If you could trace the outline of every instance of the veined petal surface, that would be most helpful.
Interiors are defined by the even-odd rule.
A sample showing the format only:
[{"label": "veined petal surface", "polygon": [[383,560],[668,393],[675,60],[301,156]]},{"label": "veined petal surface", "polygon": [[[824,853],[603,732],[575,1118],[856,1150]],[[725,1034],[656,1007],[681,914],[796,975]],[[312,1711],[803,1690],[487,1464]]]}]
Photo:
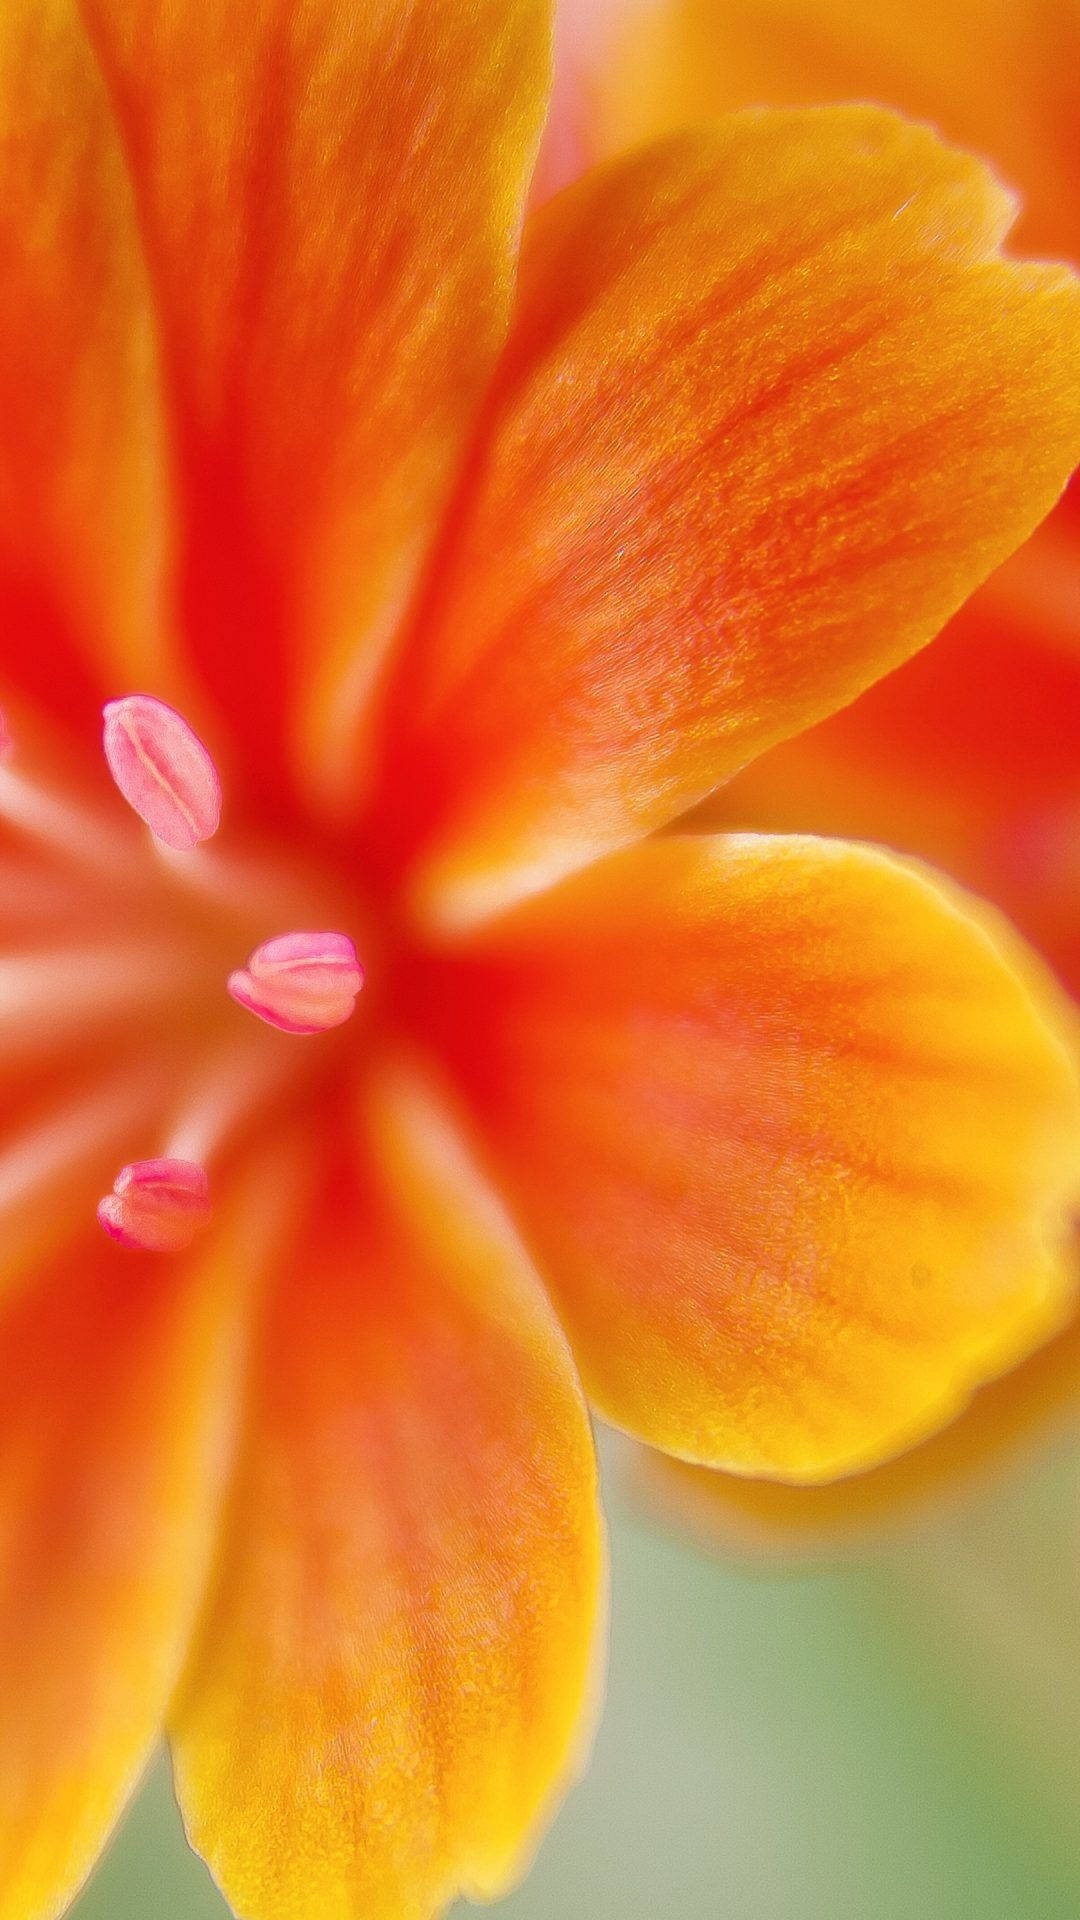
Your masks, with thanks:
[{"label": "veined petal surface", "polygon": [[49,1920],[65,1908],[96,1859],[157,1740],[184,1658],[214,1545],[225,1476],[240,1343],[235,1264],[251,1236],[232,1219],[197,1254],[179,1262],[119,1249],[95,1230],[0,1303],[0,1888],[3,1920]]},{"label": "veined petal surface", "polygon": [[111,673],[147,671],[164,638],[161,599],[166,513],[160,455],[162,430],[154,334],[130,188],[103,81],[96,68],[75,0],[4,0],[0,25],[0,407],[0,691],[21,691],[56,712],[93,724]]},{"label": "veined petal surface", "polygon": [[397,841],[427,914],[460,925],[672,819],[765,749],[841,705],[923,643],[1054,502],[1080,449],[1080,286],[1063,270],[1004,261],[995,251],[1010,222],[1010,201],[981,165],[886,111],[858,108],[738,116],[601,169],[544,208],[526,234],[518,314],[473,465],[400,678],[373,842]]},{"label": "veined petal surface", "polygon": [[550,25],[546,0],[169,0],[84,0],[95,48],[115,104],[151,278],[183,495],[181,605],[196,666],[229,713],[268,789],[285,759],[327,799],[347,790],[363,698],[390,640],[504,335],[521,211],[542,120],[548,78]]},{"label": "veined petal surface", "polygon": [[653,1445],[700,1462],[802,1482],[825,1479],[896,1453],[953,1416],[978,1382],[1003,1370],[1062,1323],[1073,1289],[1064,1250],[1080,1182],[1080,1105],[1070,1026],[1033,960],[1000,928],[993,939],[970,904],[875,850],[804,838],[658,838],[617,856],[486,926],[459,959],[439,962],[417,992],[457,1071],[570,1334],[587,1388],[601,1412]]},{"label": "veined petal surface", "polygon": [[585,1408],[563,1337],[523,1254],[428,1109],[411,1094],[379,1097],[367,1137],[343,1118],[341,1156],[318,1187],[301,1245],[285,1246],[256,1370],[249,1426],[218,1586],[175,1716],[176,1781],[190,1836],[243,1920],[425,1920],[461,1889],[490,1898],[518,1872],[544,1812],[576,1754],[593,1653],[600,1565],[594,1462]]}]

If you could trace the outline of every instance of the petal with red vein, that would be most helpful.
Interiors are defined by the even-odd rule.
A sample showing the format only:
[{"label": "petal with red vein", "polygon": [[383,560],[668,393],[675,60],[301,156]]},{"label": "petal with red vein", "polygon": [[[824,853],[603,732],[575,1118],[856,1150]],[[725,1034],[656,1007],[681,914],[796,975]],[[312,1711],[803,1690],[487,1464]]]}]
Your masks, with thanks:
[{"label": "petal with red vein", "polygon": [[0,407],[0,682],[91,728],[112,675],[146,676],[158,658],[163,637],[160,564],[165,522],[160,457],[161,417],[149,299],[128,185],[103,83],[95,67],[75,0],[4,0],[0,25]]},{"label": "petal with red vein", "polygon": [[1080,449],[1080,285],[1064,270],[1005,261],[995,251],[1009,223],[1011,203],[981,165],[880,109],[734,115],[713,133],[676,139],[594,174],[540,212],[525,239],[520,306],[480,449],[399,684],[373,839],[419,864],[417,884],[429,912],[460,923],[671,820],[764,749],[842,704],[922,644],[1053,504]]},{"label": "petal with red vein", "polygon": [[285,1247],[254,1379],[253,1405],[219,1583],[174,1719],[177,1784],[190,1835],[236,1910],[251,1920],[325,1920],[326,1914],[362,1913],[371,1920],[422,1920],[462,1888],[489,1896],[507,1884],[576,1753],[593,1647],[600,1556],[593,1459],[587,1418],[567,1348],[532,1272],[489,1200],[429,1118],[395,1102],[380,1109],[371,1134],[342,1119],[339,1157],[325,1168],[301,1243]]},{"label": "petal with red vein", "polygon": [[239,1251],[232,1225],[195,1261],[125,1253],[94,1233],[2,1304],[0,1319],[0,1873],[5,1920],[45,1920],[62,1910],[92,1866],[156,1742],[183,1658],[215,1537],[235,1383],[238,1296],[229,1276]]},{"label": "petal with red vein", "polygon": [[875,850],[813,839],[738,837],[654,839],[579,876],[477,935],[469,958],[441,962],[424,995],[549,1280],[593,1399],[613,1421],[668,1451],[733,1470],[812,1482],[869,1464],[911,1444],[953,1415],[977,1383],[1001,1371],[1054,1330],[1070,1307],[1069,1211],[1080,1193],[1080,1095],[1067,1015],[1031,957],[989,913]]},{"label": "petal with red vein", "polygon": [[396,623],[505,331],[521,207],[540,129],[549,67],[549,15],[542,0],[381,0],[359,7],[349,0],[84,0],[99,56],[116,104],[152,274],[186,501],[182,590],[192,651],[203,677],[226,707],[265,788],[280,776],[283,751],[292,755],[307,783],[333,791],[348,783],[358,712]]}]

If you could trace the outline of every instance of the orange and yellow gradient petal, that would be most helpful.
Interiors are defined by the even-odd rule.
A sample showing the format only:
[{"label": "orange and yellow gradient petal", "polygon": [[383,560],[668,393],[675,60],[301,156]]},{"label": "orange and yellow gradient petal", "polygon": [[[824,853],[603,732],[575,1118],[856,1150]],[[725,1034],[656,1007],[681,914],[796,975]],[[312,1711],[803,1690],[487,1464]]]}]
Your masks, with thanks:
[{"label": "orange and yellow gradient petal", "polygon": [[1012,205],[980,164],[941,145],[929,131],[871,107],[731,117],[713,132],[676,139],[595,174],[545,206],[526,235],[519,310],[479,447],[402,674],[374,841],[400,840],[427,912],[459,925],[671,820],[764,750],[846,701],[925,642],[1053,503],[1068,475],[1080,411],[1080,287],[1065,271],[1009,262],[996,254]]},{"label": "orange and yellow gradient petal", "polygon": [[407,1086],[377,1093],[364,1129],[343,1113],[298,1243],[281,1246],[218,1583],[174,1717],[175,1776],[190,1835],[236,1910],[250,1920],[423,1920],[460,1890],[490,1898],[521,1871],[551,1801],[577,1760],[593,1674],[602,1561],[591,1434],[569,1351],[525,1257],[426,1097]]},{"label": "orange and yellow gradient petal", "polygon": [[782,1565],[865,1556],[877,1546],[947,1518],[983,1488],[998,1488],[1007,1476],[1044,1451],[1053,1437],[1080,1433],[1080,1322],[1075,1317],[1064,1331],[1008,1373],[980,1388],[956,1420],[917,1446],[871,1471],[811,1487],[729,1474],[682,1462],[647,1448],[635,1448],[629,1475],[634,1494],[662,1521],[677,1523],[725,1556]]},{"label": "orange and yellow gradient petal", "polygon": [[[689,817],[695,828],[801,831],[868,838],[932,861],[999,905],[1053,965],[1063,983],[1080,998],[1080,646],[1061,625],[1055,634],[1040,613],[1025,621],[1022,606],[1003,617],[991,602],[1001,599],[1012,563],[974,597],[930,648],[818,727],[762,757]],[[1016,558],[1034,570],[1051,543],[1037,536]],[[1080,627],[1080,540],[1072,588]]]},{"label": "orange and yellow gradient petal", "polygon": [[45,1268],[25,1270],[0,1307],[0,1901],[5,1920],[49,1920],[62,1911],[90,1870],[153,1748],[184,1660],[216,1540],[234,1416],[244,1311],[235,1273],[241,1247],[250,1254],[251,1222],[238,1206],[190,1260],[174,1262],[118,1252],[91,1228]]},{"label": "orange and yellow gradient petal", "polygon": [[[1049,958],[1075,993],[1080,989],[1080,505],[1074,489],[1043,528],[977,593],[924,658],[881,683],[857,704],[749,769],[706,815],[713,825],[818,831],[879,839],[940,864],[1001,906]],[[1080,260],[1080,151],[1074,133],[1080,104],[1080,8],[1028,0],[989,9],[965,0],[880,5],[867,0],[673,0],[645,7],[630,1],[606,14],[603,42],[563,29],[565,39],[587,48],[588,137],[577,138],[581,161],[753,104],[795,105],[872,98],[934,123],[944,135],[982,153],[1021,195],[1014,242],[1025,251]]]},{"label": "orange and yellow gradient petal", "polygon": [[1080,1185],[1080,1100],[1067,1013],[1031,958],[992,916],[875,850],[801,837],[661,838],[619,855],[491,924],[419,984],[557,1301],[597,1408],[638,1437],[691,1460],[794,1481],[816,1482],[898,1453],[955,1414],[975,1387],[1050,1335],[1070,1311],[1074,1282],[1065,1250]]},{"label": "orange and yellow gradient petal", "polygon": [[606,15],[604,40],[590,45],[591,138],[578,141],[588,160],[749,105],[788,106],[873,99],[935,124],[947,138],[988,156],[1006,179],[1024,192],[1017,237],[1026,253],[1080,259],[1080,155],[1075,134],[1080,112],[1080,11],[1073,0],[1011,0],[989,7],[980,0],[626,0]]},{"label": "orange and yellow gradient petal", "polygon": [[367,692],[384,659],[506,330],[521,213],[542,120],[550,63],[550,19],[544,0],[383,0],[359,7],[346,0],[169,0],[87,0],[83,11],[112,100],[143,237],[176,459],[179,505],[178,600],[194,664],[260,770],[264,793],[290,772],[332,804],[347,802]]},{"label": "orange and yellow gradient petal", "polygon": [[162,425],[156,355],[146,272],[136,235],[133,203],[105,89],[80,23],[76,0],[8,0],[0,12],[0,266],[4,289],[0,320],[0,674],[5,700],[14,692],[44,704],[51,713],[93,727],[110,675],[152,671],[162,649],[161,571],[169,517],[161,467]]}]

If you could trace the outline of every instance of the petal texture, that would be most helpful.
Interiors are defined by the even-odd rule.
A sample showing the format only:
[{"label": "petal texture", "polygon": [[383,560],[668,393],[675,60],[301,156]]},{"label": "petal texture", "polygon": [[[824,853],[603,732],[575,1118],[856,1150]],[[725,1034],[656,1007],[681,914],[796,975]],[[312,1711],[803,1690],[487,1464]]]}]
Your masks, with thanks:
[{"label": "petal texture", "polygon": [[103,83],[97,73],[74,0],[5,0],[0,24],[0,391],[0,687],[30,695],[54,712],[92,724],[110,674],[143,671],[157,658],[163,636],[160,599],[164,511],[160,460],[161,426],[154,338],[131,197]]},{"label": "petal texture", "polygon": [[393,1100],[362,1145],[382,1173],[370,1187],[348,1162],[357,1130],[342,1120],[343,1163],[319,1188],[302,1246],[286,1249],[258,1366],[247,1444],[218,1590],[175,1719],[176,1779],[190,1834],[244,1920],[422,1920],[461,1889],[490,1896],[506,1885],[574,1751],[590,1663],[600,1565],[593,1456],[585,1411],[565,1344],[522,1254],[430,1123]]},{"label": "petal texture", "polygon": [[239,1252],[235,1224],[186,1264],[121,1250],[96,1233],[5,1302],[0,1313],[0,1904],[5,1920],[43,1920],[62,1911],[93,1864],[155,1743],[180,1669],[213,1545],[224,1476],[237,1353],[237,1294],[229,1271]]},{"label": "petal texture", "polygon": [[657,839],[597,867],[477,934],[470,958],[444,964],[417,991],[451,1054],[546,1273],[597,1407],[643,1439],[697,1461],[796,1480],[824,1479],[895,1453],[953,1415],[977,1382],[1005,1368],[1062,1321],[1072,1294],[1063,1251],[1080,1180],[1080,1106],[1074,1062],[1053,1025],[1053,999],[1021,948],[1006,944],[1016,972],[961,903],[880,853],[819,840],[744,837]]},{"label": "petal texture", "polygon": [[504,333],[520,211],[541,125],[550,56],[545,0],[375,0],[86,0],[85,10],[116,107],[153,281],[185,504],[181,597],[196,665],[228,711],[269,788],[285,751],[312,782],[334,790],[347,775],[358,709],[387,644]]},{"label": "petal texture", "polygon": [[1080,1422],[1080,1322],[1074,1321],[1066,1331],[1001,1378],[980,1389],[957,1420],[921,1445],[873,1470],[818,1486],[799,1486],[727,1474],[676,1460],[647,1448],[639,1450],[633,1472],[633,1490],[660,1519],[679,1524],[725,1556],[785,1564],[851,1555],[864,1559],[873,1542],[909,1533],[922,1539],[939,1514],[944,1520],[985,1488],[997,1494],[1010,1471],[1019,1470],[1056,1435],[1073,1445]]},{"label": "petal texture", "polygon": [[542,210],[526,239],[519,312],[482,442],[398,692],[395,732],[374,839],[403,842],[428,911],[459,923],[670,820],[767,747],[843,703],[925,641],[1055,500],[1080,444],[1080,288],[1061,270],[1005,262],[994,251],[1009,223],[1009,203],[981,166],[917,128],[872,107],[730,117],[712,134],[677,139],[595,174]]},{"label": "petal texture", "polygon": [[750,104],[781,106],[874,99],[936,124],[947,137],[988,155],[1025,197],[1018,230],[1025,250],[1080,259],[1080,157],[1074,132],[1080,112],[1080,13],[1074,0],[1013,0],[989,8],[979,0],[907,0],[907,4],[875,4],[875,0],[666,0],[658,7],[633,2],[611,20],[607,47],[596,49],[591,127],[593,157]]}]

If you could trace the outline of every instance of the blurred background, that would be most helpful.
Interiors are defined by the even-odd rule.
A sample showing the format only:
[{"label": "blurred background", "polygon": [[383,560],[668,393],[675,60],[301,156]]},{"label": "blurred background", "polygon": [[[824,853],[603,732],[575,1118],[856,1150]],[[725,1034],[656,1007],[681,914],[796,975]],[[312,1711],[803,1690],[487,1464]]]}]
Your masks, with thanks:
[{"label": "blurred background", "polygon": [[[510,1920],[818,1920],[1071,1920],[1080,1914],[1080,1859],[1076,1807],[1080,1691],[1076,1519],[1080,1447],[1064,1439],[995,1490],[843,1564],[759,1571],[703,1552],[671,1526],[643,1514],[625,1457],[607,1448],[614,1598],[608,1701],[590,1772],[568,1799],[523,1887],[494,1911]],[[201,1864],[187,1850],[161,1760],[75,1912],[78,1920],[224,1920],[227,1912]]]}]

